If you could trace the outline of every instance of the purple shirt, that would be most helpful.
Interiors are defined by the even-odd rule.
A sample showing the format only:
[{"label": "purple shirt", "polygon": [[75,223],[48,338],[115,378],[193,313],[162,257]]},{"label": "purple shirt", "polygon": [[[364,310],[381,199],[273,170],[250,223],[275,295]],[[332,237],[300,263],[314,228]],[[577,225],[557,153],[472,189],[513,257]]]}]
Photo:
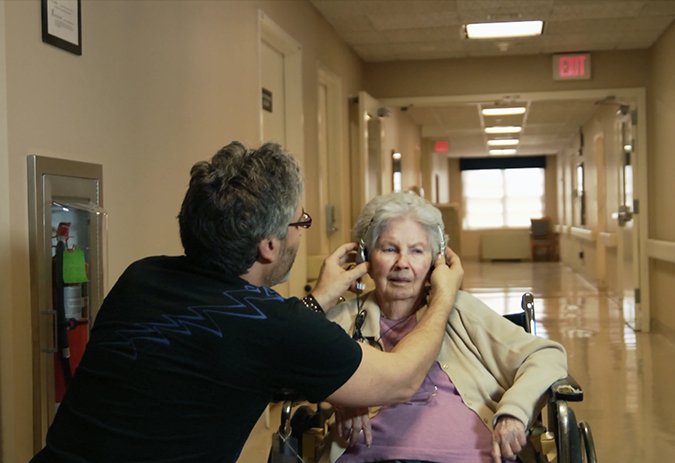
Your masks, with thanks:
[{"label": "purple shirt", "polygon": [[[408,403],[391,405],[382,408],[371,421],[373,438],[371,448],[365,446],[363,433],[355,446],[348,448],[342,456],[338,459],[338,463],[353,463],[400,459],[408,459],[446,463],[491,463],[492,434],[476,413],[465,405],[448,376],[441,368],[438,362],[434,362],[418,391]],[[389,351],[418,323],[414,314],[405,319],[391,320],[380,318],[380,331],[385,350]]]}]

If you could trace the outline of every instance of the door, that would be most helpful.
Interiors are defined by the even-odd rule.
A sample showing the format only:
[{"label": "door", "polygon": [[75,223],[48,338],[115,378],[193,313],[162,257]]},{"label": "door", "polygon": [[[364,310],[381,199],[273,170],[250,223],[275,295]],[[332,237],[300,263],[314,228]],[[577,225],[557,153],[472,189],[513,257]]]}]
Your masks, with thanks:
[{"label": "door", "polygon": [[353,128],[357,130],[357,134],[351,133],[355,138],[352,151],[352,190],[354,195],[352,199],[352,223],[355,223],[363,207],[369,201],[374,197],[382,194],[384,181],[383,176],[386,171],[383,165],[382,140],[382,127],[380,119],[381,110],[384,109],[381,103],[364,91],[360,91],[356,111],[352,114],[357,120],[352,122]]},{"label": "door", "polygon": [[[293,155],[304,170],[304,149],[302,119],[302,80],[301,47],[296,41],[262,12],[260,12],[260,47],[261,119],[261,143],[272,141],[281,144],[284,149]],[[291,274],[287,282],[273,287],[282,297],[298,296],[302,297],[307,278],[307,261],[306,240],[302,239]],[[301,202],[306,201],[303,196]]]},{"label": "door", "polygon": [[317,212],[320,219],[321,240],[320,245],[322,254],[328,254],[344,243],[350,241],[351,231],[349,220],[349,198],[345,193],[344,183],[347,179],[345,173],[349,167],[349,160],[344,157],[342,139],[342,100],[341,81],[339,77],[321,64],[318,69],[318,102],[319,182],[320,204]]},{"label": "door", "polygon": [[623,310],[625,322],[633,329],[640,330],[641,324],[637,314],[639,299],[639,286],[638,232],[634,216],[635,198],[634,191],[635,131],[633,121],[634,112],[625,115],[621,121],[622,159],[619,184],[620,188],[620,203],[617,212],[612,216],[617,219],[620,230],[620,240],[623,254],[622,263]]},{"label": "door", "polygon": [[[260,109],[260,142],[274,141],[281,144],[285,150],[294,156],[304,170],[304,148],[302,82],[302,55],[300,45],[263,12],[259,9],[259,72],[261,92],[257,101]],[[271,434],[277,429],[280,418],[281,407],[278,403],[267,408],[252,430],[239,456],[239,461],[263,461],[267,459],[272,440]],[[302,297],[307,279],[307,261],[306,238],[303,237],[288,282],[273,287],[282,297],[297,296]],[[305,197],[300,200],[304,206]]]}]

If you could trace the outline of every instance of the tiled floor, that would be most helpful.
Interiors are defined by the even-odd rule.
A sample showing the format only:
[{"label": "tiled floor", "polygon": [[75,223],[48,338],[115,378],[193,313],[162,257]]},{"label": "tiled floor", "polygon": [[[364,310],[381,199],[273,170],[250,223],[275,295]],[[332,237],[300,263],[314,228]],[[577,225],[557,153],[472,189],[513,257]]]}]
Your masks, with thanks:
[{"label": "tiled floor", "polygon": [[672,396],[675,389],[675,346],[657,334],[635,333],[624,323],[622,312],[616,303],[568,268],[558,263],[489,263],[465,262],[464,289],[474,294],[500,313],[512,312],[519,309],[521,295],[528,290],[534,294],[538,325],[538,334],[556,340],[564,345],[568,352],[569,371],[584,389],[585,401],[573,405],[578,420],[584,420],[591,424],[599,463],[638,462],[642,463],[675,462],[675,401]]}]

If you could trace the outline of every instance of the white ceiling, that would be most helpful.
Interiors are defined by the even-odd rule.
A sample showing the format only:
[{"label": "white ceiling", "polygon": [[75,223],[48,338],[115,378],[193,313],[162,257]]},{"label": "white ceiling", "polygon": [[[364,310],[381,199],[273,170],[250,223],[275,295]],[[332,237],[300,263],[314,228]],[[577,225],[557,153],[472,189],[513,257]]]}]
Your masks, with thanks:
[{"label": "white ceiling", "polygon": [[[310,0],[314,5],[361,58],[368,62],[456,58],[520,54],[532,54],[649,48],[675,18],[675,0]],[[482,40],[468,40],[463,37],[462,25],[475,22],[491,22],[542,19],[545,23],[543,36],[516,39]]]},{"label": "white ceiling", "polygon": [[[572,137],[578,134],[579,129],[592,115],[599,108],[595,99],[570,99],[568,100],[517,100],[510,102],[508,106],[524,106],[528,109],[524,115],[504,116],[483,116],[481,109],[495,107],[495,102],[479,103],[467,103],[438,106],[410,106],[405,110],[422,129],[422,137],[437,140],[449,140],[449,157],[482,157],[488,155],[488,139],[518,138],[517,155],[543,155],[556,154],[569,143]],[[520,134],[486,134],[484,128],[493,126],[520,126],[524,128]],[[511,147],[492,147],[498,149]]]},{"label": "white ceiling", "polygon": [[[518,55],[650,48],[675,18],[675,0],[310,0],[313,4],[364,61],[375,62],[398,60],[449,59],[483,56]],[[483,117],[479,109],[495,104],[482,102],[437,106],[411,106],[406,110],[422,128],[422,137],[450,141],[450,157],[488,156],[488,138],[513,138],[509,136],[486,136],[484,127],[499,125],[521,125],[524,129],[519,136],[518,155],[554,154],[564,147],[598,108],[594,100],[513,101],[508,103],[526,105],[528,109],[524,117],[495,119]],[[544,32],[542,36],[507,40],[469,40],[464,38],[462,25],[474,22],[490,22],[544,19]]]}]

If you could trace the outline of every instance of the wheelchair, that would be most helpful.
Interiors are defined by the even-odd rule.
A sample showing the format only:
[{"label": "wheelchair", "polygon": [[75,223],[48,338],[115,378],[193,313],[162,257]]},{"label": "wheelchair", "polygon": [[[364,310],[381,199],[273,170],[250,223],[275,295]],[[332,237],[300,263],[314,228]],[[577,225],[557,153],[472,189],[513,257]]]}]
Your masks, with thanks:
[{"label": "wheelchair", "polygon": [[[569,402],[578,402],[583,400],[583,391],[571,375],[552,384],[544,396],[537,416],[528,430],[528,443],[518,456],[517,462],[526,463],[597,463],[596,454],[590,425],[585,421],[578,422]],[[291,390],[282,390],[275,397],[274,402],[283,402],[280,427],[274,435],[268,463],[316,463],[321,449],[321,442],[327,431],[329,419],[332,413],[332,407],[326,403],[319,403],[316,409],[309,405]],[[522,312],[504,316],[512,322],[520,326],[529,333],[536,334],[534,299],[531,293],[524,293],[521,302]],[[548,429],[544,426],[542,416],[545,407]],[[297,410],[292,414],[294,406]]]}]

